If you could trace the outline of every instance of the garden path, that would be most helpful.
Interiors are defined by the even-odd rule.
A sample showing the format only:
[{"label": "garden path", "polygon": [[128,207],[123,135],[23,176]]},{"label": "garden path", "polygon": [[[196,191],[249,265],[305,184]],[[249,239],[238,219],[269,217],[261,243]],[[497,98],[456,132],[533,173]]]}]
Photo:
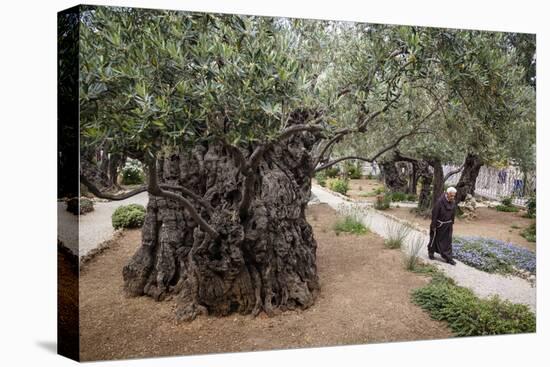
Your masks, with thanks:
[{"label": "garden path", "polygon": [[[73,253],[83,257],[106,241],[111,239],[115,232],[111,222],[111,214],[120,206],[136,203],[146,206],[148,201],[148,194],[145,192],[121,201],[94,202],[94,211],[93,211],[79,217],[67,212],[65,202],[58,202],[58,214],[60,221],[58,227],[58,237]],[[78,233],[76,232],[78,221],[80,217],[80,227]]]},{"label": "garden path", "polygon": [[[436,254],[436,261],[429,261],[426,249],[429,240],[428,229],[417,229],[408,232],[402,251],[411,252],[414,246],[422,245],[418,256],[425,262],[432,263],[461,286],[467,287],[480,297],[485,298],[495,295],[515,303],[526,304],[531,310],[536,311],[536,286],[523,278],[518,277],[487,273],[466,265],[458,260],[455,266],[447,264]],[[399,225],[406,222],[397,218],[374,209],[364,203],[346,200],[317,185],[312,185],[312,193],[322,202],[341,212],[353,205],[357,205],[362,217],[363,222],[374,232],[384,238],[388,238],[388,228],[393,224]]]}]

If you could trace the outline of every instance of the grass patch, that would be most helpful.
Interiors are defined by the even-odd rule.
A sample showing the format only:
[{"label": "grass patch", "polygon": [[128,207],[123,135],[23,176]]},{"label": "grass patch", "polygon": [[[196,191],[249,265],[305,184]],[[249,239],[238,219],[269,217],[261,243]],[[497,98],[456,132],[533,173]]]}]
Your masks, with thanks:
[{"label": "grass patch", "polygon": [[522,227],[515,225],[511,225],[511,228],[514,229],[519,229]]},{"label": "grass patch", "polygon": [[411,297],[413,302],[428,312],[433,319],[448,322],[450,329],[458,336],[495,335],[536,332],[536,318],[526,305],[513,304],[496,296],[489,299],[480,299],[469,289],[457,286],[452,280],[446,277],[440,272],[435,272],[429,284],[413,291]]},{"label": "grass patch", "polygon": [[519,210],[520,209],[512,205],[512,198],[510,197],[506,197],[501,200],[501,204],[496,206],[496,210],[498,211],[505,212],[518,212]]},{"label": "grass patch", "polygon": [[404,243],[406,237],[410,231],[410,228],[397,222],[391,221],[387,222],[386,232],[388,236],[384,243],[385,247],[392,249],[398,249],[402,247]]},{"label": "grass patch", "polygon": [[521,236],[528,240],[526,241],[532,242],[536,242],[536,223],[534,223],[532,224],[521,232]]},{"label": "grass patch", "polygon": [[373,197],[381,194],[385,192],[385,190],[383,187],[379,187],[374,190],[367,193],[361,193],[360,196],[365,197]]},{"label": "grass patch", "polygon": [[404,256],[404,265],[406,270],[411,271],[415,271],[422,264],[419,259],[419,253],[422,247],[423,243],[422,238],[416,238],[415,240],[407,250]]},{"label": "grass patch", "polygon": [[334,231],[338,236],[342,232],[360,235],[365,234],[369,232],[368,228],[361,222],[357,216],[351,215],[347,215],[338,220],[333,226]]},{"label": "grass patch", "polygon": [[518,212],[519,210],[519,208],[513,206],[497,205],[496,208],[497,211],[504,212]]}]

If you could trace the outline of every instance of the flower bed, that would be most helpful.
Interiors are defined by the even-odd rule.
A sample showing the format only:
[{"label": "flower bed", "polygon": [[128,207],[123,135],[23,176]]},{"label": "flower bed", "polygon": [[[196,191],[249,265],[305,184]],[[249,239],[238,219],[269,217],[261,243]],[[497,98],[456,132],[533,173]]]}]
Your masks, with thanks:
[{"label": "flower bed", "polygon": [[494,239],[477,237],[457,237],[453,239],[453,253],[455,258],[471,266],[484,271],[492,273],[515,274],[519,272],[528,272],[532,274],[536,274],[536,256],[534,252],[506,242]]}]

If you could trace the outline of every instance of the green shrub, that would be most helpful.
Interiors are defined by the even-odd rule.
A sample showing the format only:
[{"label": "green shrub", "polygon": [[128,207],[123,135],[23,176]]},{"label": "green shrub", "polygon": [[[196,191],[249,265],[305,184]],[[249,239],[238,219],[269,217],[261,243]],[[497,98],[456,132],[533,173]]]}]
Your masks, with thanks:
[{"label": "green shrub", "polygon": [[406,198],[407,201],[411,201],[412,202],[417,201],[417,195],[413,194],[408,194]]},{"label": "green shrub", "polygon": [[347,215],[340,219],[334,224],[333,228],[337,235],[342,232],[350,233],[355,234],[364,234],[369,231],[359,218],[358,216],[352,215]]},{"label": "green shrub", "polygon": [[530,218],[536,218],[536,198],[537,197],[533,196],[529,198],[526,205],[527,205],[527,212],[525,216],[525,217]]},{"label": "green shrub", "polygon": [[408,196],[406,193],[402,192],[392,192],[386,194],[392,202],[399,202],[406,201]]},{"label": "green shrub", "polygon": [[326,186],[326,182],[327,178],[325,173],[322,171],[318,173],[315,176],[317,182],[320,186],[324,187]]},{"label": "green shrub", "polygon": [[376,196],[376,200],[374,204],[374,208],[380,210],[385,210],[389,208],[390,207],[391,199],[386,195],[382,195],[380,194]]},{"label": "green shrub", "polygon": [[345,179],[341,179],[335,178],[336,179],[332,179],[328,180],[328,184],[330,189],[343,195],[346,195],[348,190],[349,190],[349,181]]},{"label": "green shrub", "polygon": [[121,172],[122,180],[122,184],[127,185],[131,185],[142,184],[144,181],[144,174],[143,170],[139,161],[130,159],[123,168]]},{"label": "green shrub", "polygon": [[512,198],[510,197],[505,197],[501,199],[501,204],[504,206],[512,206]]},{"label": "green shrub", "polygon": [[353,179],[360,179],[361,177],[361,170],[360,163],[353,163],[348,161],[344,163],[344,170],[346,173],[348,178]]},{"label": "green shrub", "polygon": [[142,226],[144,222],[145,214],[146,210],[142,205],[136,204],[129,204],[131,205],[121,206],[116,209],[112,215],[112,224],[115,229],[124,228],[138,228]]},{"label": "green shrub", "polygon": [[536,242],[536,223],[531,224],[531,225],[521,232],[521,236],[522,236],[528,240],[530,242]]},{"label": "green shrub", "polygon": [[67,205],[66,210],[71,213],[75,215],[81,214],[81,215],[85,214],[94,210],[94,202],[88,198],[82,197],[80,199],[76,198],[72,198],[67,201]]},{"label": "green shrub", "polygon": [[502,300],[496,296],[489,299],[480,299],[469,289],[455,285],[453,281],[439,273],[434,276],[429,284],[413,291],[412,296],[413,302],[429,312],[433,319],[447,321],[450,327],[457,336],[499,335],[504,334],[536,332],[536,318],[526,305],[515,304]]},{"label": "green shrub", "polygon": [[340,173],[339,167],[333,166],[324,170],[326,177],[330,178],[334,178],[338,176]]},{"label": "green shrub", "polygon": [[496,208],[497,211],[506,212],[517,212],[520,210],[516,207],[512,206],[501,205],[497,205]]}]

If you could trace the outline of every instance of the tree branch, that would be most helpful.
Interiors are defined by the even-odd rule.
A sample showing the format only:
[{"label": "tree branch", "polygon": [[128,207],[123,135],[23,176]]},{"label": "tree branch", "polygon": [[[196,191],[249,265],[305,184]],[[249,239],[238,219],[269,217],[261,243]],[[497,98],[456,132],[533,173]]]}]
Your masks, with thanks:
[{"label": "tree branch", "polygon": [[195,201],[203,206],[206,210],[209,215],[213,215],[211,214],[215,211],[214,210],[210,204],[205,200],[203,198],[196,194],[192,191],[191,190],[179,185],[178,185],[159,184],[160,188],[162,189],[179,190],[185,195],[190,197]]},{"label": "tree branch", "polygon": [[342,161],[346,160],[355,159],[370,162],[374,161],[383,154],[392,149],[398,146],[401,141],[406,138],[410,136],[422,133],[432,133],[428,131],[414,130],[409,131],[409,132],[402,135],[391,144],[387,146],[379,151],[373,156],[371,158],[367,158],[358,156],[347,156],[336,159],[321,166],[315,169],[314,172],[315,173],[328,168]]},{"label": "tree branch", "polygon": [[116,195],[105,193],[100,190],[90,181],[82,174],[80,174],[81,183],[85,185],[91,193],[95,195],[96,197],[109,200],[116,201],[124,200],[139,194],[148,190],[146,185],[141,186],[126,193]]},{"label": "tree branch", "polygon": [[149,172],[149,178],[148,191],[151,195],[163,197],[174,200],[182,204],[189,214],[198,224],[198,225],[214,239],[219,237],[219,233],[201,217],[193,206],[187,199],[180,195],[162,189],[158,183],[157,178],[157,165],[156,158],[149,160],[148,166]]},{"label": "tree branch", "polygon": [[462,171],[464,167],[464,163],[457,169],[449,172],[444,176],[443,181],[445,182],[452,176]]},{"label": "tree branch", "polygon": [[[85,185],[91,193],[95,195],[96,197],[113,201],[118,201],[125,200],[129,198],[144,192],[148,191],[147,185],[143,185],[128,192],[116,195],[111,194],[103,192],[100,190],[83,175],[80,175],[81,183]],[[182,191],[186,195],[190,197],[200,204],[206,209],[209,214],[213,214],[213,209],[208,202],[190,190],[182,186],[176,185],[172,185],[160,184],[159,186],[163,189],[169,189]]]}]

